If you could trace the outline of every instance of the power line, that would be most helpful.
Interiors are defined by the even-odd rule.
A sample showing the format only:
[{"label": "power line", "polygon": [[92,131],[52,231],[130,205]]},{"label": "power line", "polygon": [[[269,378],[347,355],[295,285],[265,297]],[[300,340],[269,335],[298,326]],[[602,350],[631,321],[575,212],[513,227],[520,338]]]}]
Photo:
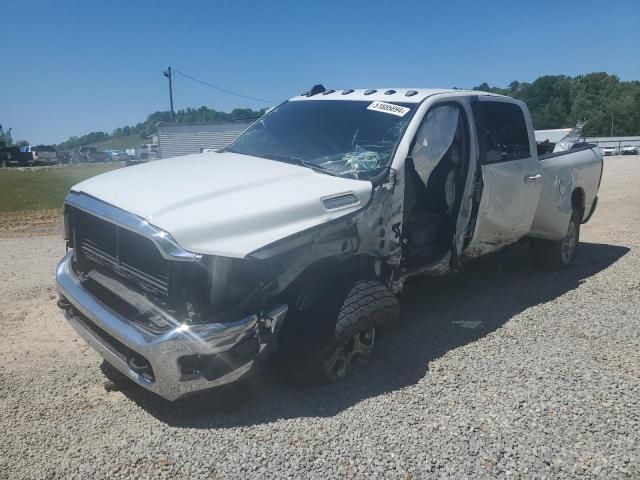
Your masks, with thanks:
[{"label": "power line", "polygon": [[275,104],[275,101],[258,98],[237,93],[218,86],[201,80],[187,74],[178,70],[173,70],[173,74],[178,74],[186,78],[201,84],[215,89],[222,92],[239,97],[269,104]]}]

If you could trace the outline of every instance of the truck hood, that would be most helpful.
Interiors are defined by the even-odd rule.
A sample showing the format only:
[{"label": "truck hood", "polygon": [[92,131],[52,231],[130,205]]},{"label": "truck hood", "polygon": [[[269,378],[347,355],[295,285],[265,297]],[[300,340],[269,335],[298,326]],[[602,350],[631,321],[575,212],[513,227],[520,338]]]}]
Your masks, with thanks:
[{"label": "truck hood", "polygon": [[[370,199],[372,188],[371,182],[330,176],[302,166],[227,152],[219,153],[214,152],[171,158],[116,170],[91,178],[72,187],[72,191],[83,193],[138,216],[169,233],[185,249],[195,253],[235,257],[241,257],[278,240],[361,209]],[[328,209],[323,201],[343,194],[352,194],[351,204]]]}]

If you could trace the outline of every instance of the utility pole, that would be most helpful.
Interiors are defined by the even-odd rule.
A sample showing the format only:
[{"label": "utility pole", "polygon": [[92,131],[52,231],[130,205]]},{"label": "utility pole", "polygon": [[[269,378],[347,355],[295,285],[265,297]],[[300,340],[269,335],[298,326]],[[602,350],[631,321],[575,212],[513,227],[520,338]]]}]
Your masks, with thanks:
[{"label": "utility pole", "polygon": [[174,115],[173,101],[172,84],[172,73],[170,65],[163,73],[164,76],[168,78],[169,82],[169,86],[170,106],[170,121],[171,125],[173,123]]},{"label": "utility pole", "polygon": [[610,137],[613,137],[614,121],[614,115],[612,111],[611,114],[611,128]]}]

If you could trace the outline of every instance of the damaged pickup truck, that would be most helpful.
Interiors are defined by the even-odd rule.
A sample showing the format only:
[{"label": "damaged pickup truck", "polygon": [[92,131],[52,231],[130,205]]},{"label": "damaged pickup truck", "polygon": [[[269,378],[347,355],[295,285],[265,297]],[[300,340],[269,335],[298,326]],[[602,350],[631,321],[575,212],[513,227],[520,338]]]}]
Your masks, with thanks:
[{"label": "damaged pickup truck", "polygon": [[578,245],[580,228],[594,214],[603,165],[598,149],[560,141],[554,148],[546,142],[539,154],[528,109],[522,102],[507,97],[474,91],[425,89],[327,90],[320,85],[273,108],[224,150],[153,162],[104,174],[73,186],[64,203],[64,224],[68,251],[56,270],[60,306],[71,325],[109,363],[137,384],[169,400],[239,380],[270,358],[297,378],[318,381],[338,381],[366,363],[373,349],[377,330],[391,327],[400,315],[396,295],[412,275],[445,275],[460,269],[466,261],[522,240],[528,241],[540,264],[555,270],[570,266]]}]

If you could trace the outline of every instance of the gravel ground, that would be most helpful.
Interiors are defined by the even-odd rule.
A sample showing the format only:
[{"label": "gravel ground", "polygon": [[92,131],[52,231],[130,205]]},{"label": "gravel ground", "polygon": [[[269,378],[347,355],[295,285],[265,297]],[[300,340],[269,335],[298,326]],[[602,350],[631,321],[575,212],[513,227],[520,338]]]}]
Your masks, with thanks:
[{"label": "gravel ground", "polygon": [[638,478],[640,455],[640,158],[607,156],[599,210],[582,231],[583,244],[572,270],[547,275],[533,269],[526,249],[518,248],[478,260],[455,278],[421,280],[410,284],[402,299],[403,321],[399,328],[380,340],[368,371],[344,384],[309,388],[290,387],[271,375],[262,376],[259,382],[171,405],[131,385],[119,391],[106,390],[99,357],[75,335],[57,311],[51,270],[64,249],[59,237],[0,239],[0,425],[0,478],[401,478],[453,477],[458,478]]}]

